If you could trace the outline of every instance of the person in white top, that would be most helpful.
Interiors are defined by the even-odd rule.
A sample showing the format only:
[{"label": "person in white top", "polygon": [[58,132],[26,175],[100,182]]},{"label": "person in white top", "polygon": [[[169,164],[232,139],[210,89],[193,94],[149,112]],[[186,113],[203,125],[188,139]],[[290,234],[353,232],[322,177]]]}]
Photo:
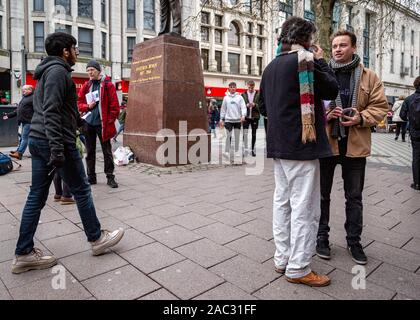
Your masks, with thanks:
[{"label": "person in white top", "polygon": [[224,98],[222,104],[220,118],[221,118],[220,125],[222,127],[224,126],[228,132],[226,139],[226,144],[225,149],[224,156],[230,158],[231,136],[232,131],[234,128],[235,140],[235,157],[242,156],[242,154],[239,150],[240,135],[241,125],[245,120],[247,110],[245,102],[243,98],[240,94],[236,92],[237,87],[236,83],[232,82],[229,85],[229,91]]},{"label": "person in white top", "polygon": [[396,125],[396,134],[395,139],[397,142],[400,133],[401,131],[402,141],[403,142],[405,142],[405,138],[407,129],[407,122],[401,119],[400,115],[401,109],[402,106],[405,99],[405,97],[403,96],[399,96],[399,100],[396,101],[392,107],[393,115],[392,121],[397,124]]}]

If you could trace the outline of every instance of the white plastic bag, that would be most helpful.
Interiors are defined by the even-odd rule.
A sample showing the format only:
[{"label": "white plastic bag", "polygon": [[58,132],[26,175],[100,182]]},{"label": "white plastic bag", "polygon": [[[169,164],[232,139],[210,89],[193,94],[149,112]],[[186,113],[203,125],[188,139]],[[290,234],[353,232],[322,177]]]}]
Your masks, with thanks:
[{"label": "white plastic bag", "polygon": [[127,154],[126,149],[123,147],[121,146],[117,148],[117,149],[114,153],[114,161],[115,165],[119,166],[123,166],[128,164],[129,162],[129,158]]}]

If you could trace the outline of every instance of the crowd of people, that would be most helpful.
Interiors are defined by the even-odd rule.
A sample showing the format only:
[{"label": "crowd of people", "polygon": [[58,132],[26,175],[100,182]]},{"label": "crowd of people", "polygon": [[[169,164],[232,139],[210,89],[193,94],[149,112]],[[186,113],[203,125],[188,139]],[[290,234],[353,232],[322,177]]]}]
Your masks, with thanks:
[{"label": "crowd of people", "polygon": [[[322,48],[314,43],[316,32],[315,24],[298,17],[291,17],[283,24],[275,59],[263,71],[259,93],[253,81],[248,81],[248,91],[238,94],[236,83],[232,82],[219,110],[214,100],[208,102],[209,133],[219,126],[227,131],[225,157],[231,157],[232,132],[235,140],[234,153],[239,156],[250,154],[256,157],[256,134],[260,118],[264,117],[266,133],[267,157],[274,160],[273,234],[275,246],[274,263],[275,271],[284,274],[287,281],[312,286],[325,286],[330,284],[330,278],[311,269],[311,261],[315,252],[321,259],[332,259],[329,239],[330,199],[336,166],[341,164],[344,187],[347,243],[349,254],[355,263],[365,265],[368,260],[364,252],[361,237],[363,226],[363,209],[362,194],[365,180],[366,158],[371,154],[371,128],[379,123],[387,114],[388,104],[382,82],[373,71],[363,66],[357,52],[357,39],[354,33],[347,31],[338,31],[331,37],[332,59],[327,63]],[[24,97],[16,114],[23,127],[30,122],[30,130],[24,130],[19,148],[13,154],[20,159],[28,143],[32,158],[32,185],[22,216],[19,238],[11,271],[18,274],[33,269],[44,269],[56,264],[57,260],[34,247],[33,239],[42,209],[47,199],[50,185],[54,179],[56,187],[56,200],[66,203],[76,202],[87,238],[91,244],[93,255],[100,255],[120,241],[125,231],[121,228],[111,232],[102,230],[95,209],[90,186],[97,183],[95,166],[96,152],[96,138],[100,141],[104,157],[107,182],[111,188],[117,188],[110,141],[118,136],[114,123],[118,116],[123,131],[125,118],[125,105],[121,114],[115,88],[109,77],[102,75],[101,65],[93,60],[86,65],[89,78],[77,96],[71,73],[78,54],[76,38],[64,33],[54,33],[46,38],[45,48],[48,55],[37,68],[34,77],[39,82],[35,90],[29,86],[24,89]],[[395,113],[403,123],[408,121],[413,150],[413,188],[419,191],[420,175],[420,76],[414,83],[417,92],[395,105]],[[83,166],[81,154],[77,147],[77,129],[82,126],[86,142],[87,154],[87,175]],[[239,148],[241,127],[243,131],[244,153]],[[25,111],[29,101],[33,107],[30,115]],[[248,143],[248,131],[251,126],[252,141]],[[406,130],[401,126],[403,141]]]}]

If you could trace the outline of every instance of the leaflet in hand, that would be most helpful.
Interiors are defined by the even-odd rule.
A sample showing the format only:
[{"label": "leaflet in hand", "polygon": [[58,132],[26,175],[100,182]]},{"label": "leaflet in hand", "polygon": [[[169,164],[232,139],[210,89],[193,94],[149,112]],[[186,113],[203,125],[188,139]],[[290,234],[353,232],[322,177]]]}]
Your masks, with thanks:
[{"label": "leaflet in hand", "polygon": [[93,102],[98,102],[99,100],[99,91],[93,91],[95,92],[90,92],[86,94],[86,98],[87,104],[91,104]]},{"label": "leaflet in hand", "polygon": [[86,120],[91,114],[90,110],[89,112],[87,112],[83,117],[82,115],[82,119]]}]

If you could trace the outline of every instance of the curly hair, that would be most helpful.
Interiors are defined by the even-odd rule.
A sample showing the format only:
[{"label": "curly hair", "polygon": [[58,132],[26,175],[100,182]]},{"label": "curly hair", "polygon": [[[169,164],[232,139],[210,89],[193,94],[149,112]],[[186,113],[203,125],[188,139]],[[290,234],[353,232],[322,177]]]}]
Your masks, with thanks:
[{"label": "curly hair", "polygon": [[316,32],[316,26],[311,22],[299,17],[292,16],[285,21],[282,26],[282,31],[278,40],[280,44],[280,42],[290,44],[298,44],[303,45],[311,40],[312,35]]}]

